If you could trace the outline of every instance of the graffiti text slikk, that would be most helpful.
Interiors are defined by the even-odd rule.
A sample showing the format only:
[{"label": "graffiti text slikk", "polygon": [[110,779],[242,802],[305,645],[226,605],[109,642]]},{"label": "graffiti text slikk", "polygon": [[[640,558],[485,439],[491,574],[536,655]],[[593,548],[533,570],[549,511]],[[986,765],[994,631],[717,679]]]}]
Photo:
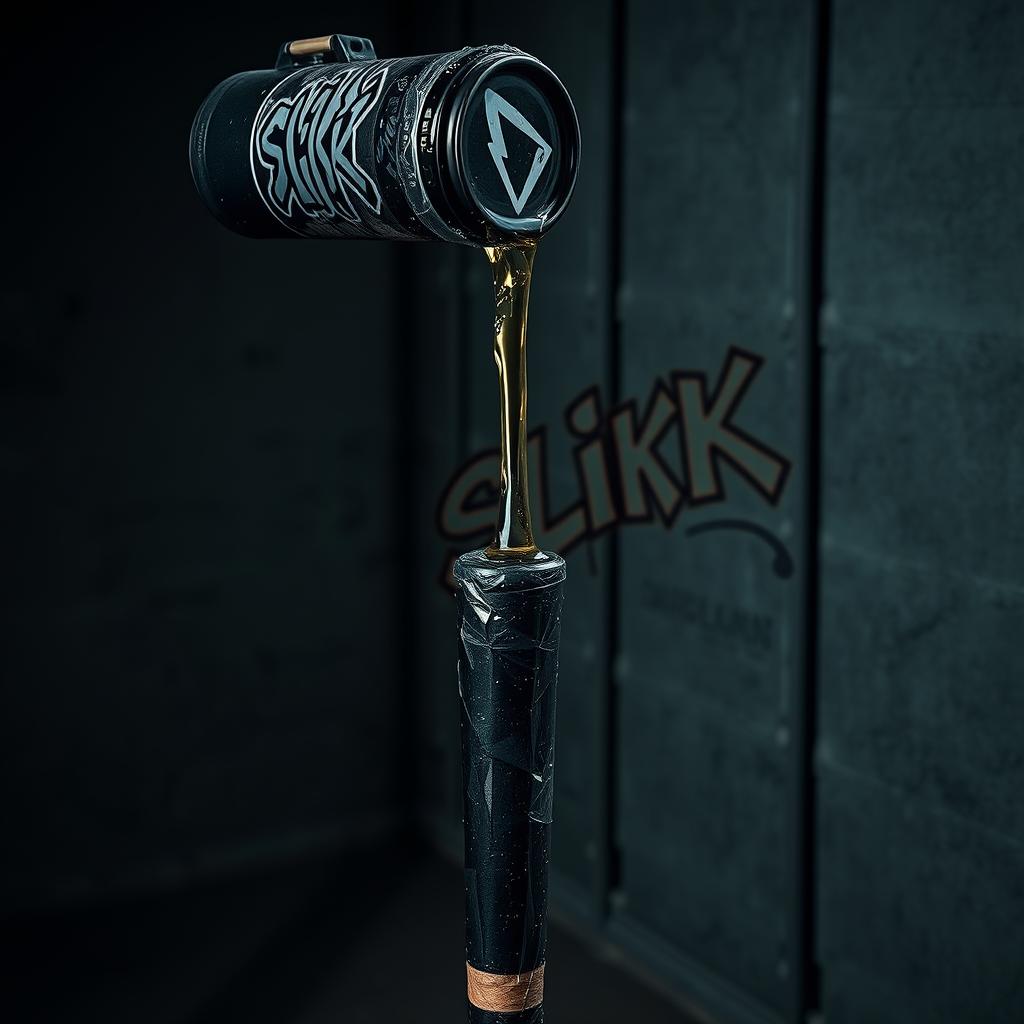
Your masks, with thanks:
[{"label": "graffiti text slikk", "polygon": [[[565,426],[574,440],[573,457],[578,484],[578,499],[562,511],[549,508],[546,425],[530,432],[530,493],[538,546],[565,554],[583,540],[595,538],[620,525],[658,521],[670,529],[684,507],[697,507],[724,501],[727,496],[722,470],[726,463],[769,505],[778,503],[792,466],[788,459],[740,427],[742,401],[764,361],[751,352],[733,346],[727,353],[713,390],[702,372],[675,371],[655,381],[642,411],[634,398],[604,412],[598,387],[589,388],[572,401],[565,411]],[[493,527],[497,502],[498,452],[490,450],[478,453],[453,475],[438,506],[438,525],[444,539],[454,545],[451,555],[489,537]],[[676,431],[681,458],[670,459],[663,453],[665,439]]]}]

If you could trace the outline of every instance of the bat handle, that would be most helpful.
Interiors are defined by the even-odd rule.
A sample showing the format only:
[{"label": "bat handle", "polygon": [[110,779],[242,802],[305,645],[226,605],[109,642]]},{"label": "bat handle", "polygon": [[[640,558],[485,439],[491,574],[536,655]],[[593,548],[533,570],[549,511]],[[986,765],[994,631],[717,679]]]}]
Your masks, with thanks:
[{"label": "bat handle", "polygon": [[459,557],[453,571],[458,584],[459,672],[464,802],[468,1020],[473,1024],[542,1024],[546,937],[546,920],[553,785],[553,750],[559,639],[565,563],[559,555],[541,552],[527,559],[499,559],[477,551]]}]

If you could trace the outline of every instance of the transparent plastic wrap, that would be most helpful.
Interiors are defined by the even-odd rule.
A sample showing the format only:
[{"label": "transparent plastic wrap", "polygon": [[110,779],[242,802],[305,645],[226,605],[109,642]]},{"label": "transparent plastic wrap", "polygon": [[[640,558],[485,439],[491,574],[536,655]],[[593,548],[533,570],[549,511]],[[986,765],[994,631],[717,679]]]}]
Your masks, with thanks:
[{"label": "transparent plastic wrap", "polygon": [[539,553],[530,560],[494,559],[477,550],[458,559],[453,572],[457,581],[460,636],[458,673],[461,702],[464,800],[466,919],[469,1020],[475,1024],[542,1022],[549,855],[553,789],[553,750],[559,638],[565,563],[557,554]]}]

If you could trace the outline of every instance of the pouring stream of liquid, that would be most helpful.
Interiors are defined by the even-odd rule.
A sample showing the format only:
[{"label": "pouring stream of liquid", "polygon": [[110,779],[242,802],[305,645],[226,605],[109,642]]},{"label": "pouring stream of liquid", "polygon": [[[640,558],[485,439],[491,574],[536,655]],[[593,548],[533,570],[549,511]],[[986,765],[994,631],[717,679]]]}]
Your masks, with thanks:
[{"label": "pouring stream of liquid", "polygon": [[498,512],[493,543],[485,550],[488,556],[496,558],[530,558],[538,552],[533,535],[529,501],[528,472],[526,332],[531,278],[537,243],[533,240],[485,247],[485,253],[492,267],[495,293],[494,356],[498,371],[500,398],[500,442],[501,462]]}]

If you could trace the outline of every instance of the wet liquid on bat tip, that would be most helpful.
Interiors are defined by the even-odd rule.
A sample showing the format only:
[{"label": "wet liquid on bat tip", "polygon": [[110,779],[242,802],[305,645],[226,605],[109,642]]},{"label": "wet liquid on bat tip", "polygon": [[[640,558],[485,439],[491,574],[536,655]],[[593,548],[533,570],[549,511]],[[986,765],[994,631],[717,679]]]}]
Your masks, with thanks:
[{"label": "wet liquid on bat tip", "polygon": [[498,509],[494,539],[485,552],[489,557],[531,559],[539,553],[533,535],[529,501],[528,472],[526,335],[530,285],[537,244],[536,240],[522,240],[483,248],[492,268],[495,294],[494,357],[499,379],[499,419],[501,460]]}]

